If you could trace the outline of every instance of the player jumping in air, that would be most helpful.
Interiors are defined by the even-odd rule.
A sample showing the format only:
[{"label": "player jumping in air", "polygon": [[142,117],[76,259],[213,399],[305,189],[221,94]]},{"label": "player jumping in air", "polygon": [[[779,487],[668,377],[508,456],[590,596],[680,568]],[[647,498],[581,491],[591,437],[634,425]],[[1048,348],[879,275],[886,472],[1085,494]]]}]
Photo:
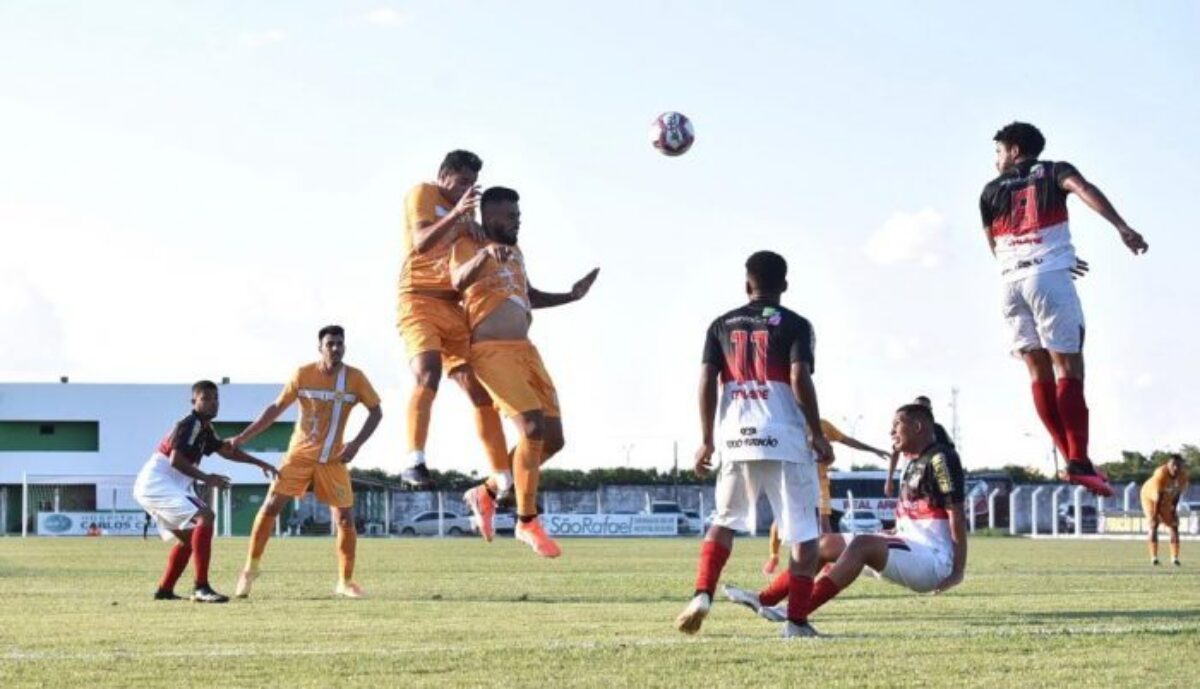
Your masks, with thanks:
[{"label": "player jumping in air", "polygon": [[809,321],[780,305],[781,295],[787,288],[785,259],[774,252],[759,251],[747,259],[745,288],[750,303],[719,316],[709,327],[703,353],[699,399],[703,443],[696,454],[695,469],[700,476],[709,472],[714,452],[720,460],[716,489],[716,517],[704,540],[699,559],[693,597],[676,621],[676,628],[689,635],[697,632],[711,609],[713,592],[732,549],[735,530],[750,530],[749,518],[760,494],[765,492],[777,521],[780,537],[791,545],[787,617],[783,637],[816,636],[816,632],[807,622],[807,611],[817,565],[819,489],[815,464],[832,460],[832,452],[821,428],[817,397],[811,378],[814,365],[813,331]]},{"label": "player jumping in air", "polygon": [[[563,425],[556,390],[536,348],[528,338],[532,309],[561,305],[582,299],[588,292],[600,269],[593,269],[565,294],[544,293],[530,287],[522,254],[517,244],[520,227],[519,195],[511,189],[493,186],[484,193],[481,200],[482,238],[468,233],[457,238],[450,252],[449,268],[453,285],[461,293],[470,330],[469,362],[479,380],[521,434],[511,463],[515,473],[517,522],[514,535],[541,556],[553,558],[561,555],[559,545],[545,533],[539,518],[536,501],[541,466],[564,447]],[[464,498],[473,511],[485,540],[492,539],[497,485],[492,478],[467,492]]]},{"label": "player jumping in air", "polygon": [[169,555],[167,568],[154,596],[156,600],[178,600],[174,587],[191,557],[195,572],[195,584],[192,600],[207,603],[225,603],[228,598],[210,588],[208,578],[215,514],[192,490],[193,480],[212,487],[227,488],[230,480],[223,475],[206,473],[198,467],[202,458],[215,452],[232,461],[257,465],[269,477],[276,474],[274,467],[219,439],[211,423],[219,408],[219,392],[216,383],[205,380],[192,385],[192,412],[175,425],[140,471],[134,484],[134,497],[147,513],[146,525],[153,514],[164,540],[176,542]]},{"label": "player jumping in air", "polygon": [[[827,534],[821,537],[820,552],[822,562],[833,562],[833,567],[816,579],[807,613],[814,611],[856,580],[866,566],[876,575],[917,592],[943,592],[963,582],[967,558],[967,529],[963,510],[964,476],[959,458],[952,446],[938,442],[933,431],[933,416],[925,406],[910,403],[900,408],[894,417],[892,433],[895,451],[910,458],[902,477],[899,501],[896,510],[897,523],[895,536],[867,534]],[[781,611],[771,606],[779,602],[776,582],[757,594],[731,586],[726,586],[726,595],[732,600],[753,610],[768,620],[777,621],[782,617]]]},{"label": "player jumping in air", "polygon": [[[345,348],[344,330],[338,325],[322,327],[318,334],[320,360],[297,369],[276,400],[265,408],[259,418],[232,440],[235,445],[245,443],[269,427],[292,404],[299,401],[300,412],[278,475],[255,519],[251,534],[247,563],[239,577],[235,593],[237,597],[248,597],[253,582],[260,574],[260,561],[277,519],[287,502],[306,493],[311,484],[318,500],[328,504],[337,530],[336,542],[339,562],[339,578],[334,595],[358,599],[366,595],[353,579],[357,534],[353,510],[354,496],[347,466],[374,432],[383,416],[379,398],[364,373],[343,363]],[[343,437],[350,411],[358,403],[367,408],[368,416],[356,437],[344,444]]]},{"label": "player jumping in air", "polygon": [[468,366],[470,335],[458,292],[451,285],[448,263],[450,248],[461,235],[480,232],[472,217],[480,199],[476,182],[483,163],[473,152],[458,150],[448,153],[441,164],[436,182],[418,184],[410,191],[405,200],[405,260],[400,274],[397,322],[416,382],[407,407],[407,460],[400,477],[413,488],[430,489],[434,483],[426,465],[425,450],[433,403],[444,370],[464,389],[475,408],[476,428],[502,492],[512,487],[509,460],[500,418],[491,400]]},{"label": "player jumping in air", "polygon": [[1183,457],[1179,454],[1172,454],[1165,464],[1156,469],[1152,476],[1142,485],[1140,497],[1145,517],[1148,523],[1148,544],[1152,565],[1158,565],[1158,528],[1160,524],[1168,528],[1170,535],[1170,547],[1173,565],[1180,566],[1180,558],[1179,520],[1177,511],[1179,500],[1187,491],[1189,483],[1188,473]]},{"label": "player jumping in air", "polygon": [[1068,226],[1067,195],[1074,193],[1116,228],[1123,243],[1136,255],[1148,250],[1147,242],[1121,218],[1104,194],[1087,180],[1069,163],[1039,160],[1046,139],[1033,124],[1013,122],[995,133],[996,167],[1000,175],[985,186],[979,203],[987,243],[1000,264],[1004,287],[1003,312],[1011,330],[1013,352],[1023,358],[1030,372],[1035,409],[1060,452],[1067,460],[1064,478],[1102,496],[1113,495],[1106,478],[1095,470],[1088,455],[1088,409],[1084,395],[1084,316],[1073,281],[1072,269],[1078,265]]}]

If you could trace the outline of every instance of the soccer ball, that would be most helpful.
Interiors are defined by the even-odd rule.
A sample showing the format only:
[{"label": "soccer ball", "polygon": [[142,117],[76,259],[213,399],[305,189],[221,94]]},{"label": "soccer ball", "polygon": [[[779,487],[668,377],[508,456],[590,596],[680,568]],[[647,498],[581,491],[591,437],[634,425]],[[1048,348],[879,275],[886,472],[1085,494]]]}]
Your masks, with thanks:
[{"label": "soccer ball", "polygon": [[688,151],[694,142],[694,133],[691,121],[683,114],[671,111],[659,115],[652,123],[649,134],[652,145],[666,156],[678,156]]}]

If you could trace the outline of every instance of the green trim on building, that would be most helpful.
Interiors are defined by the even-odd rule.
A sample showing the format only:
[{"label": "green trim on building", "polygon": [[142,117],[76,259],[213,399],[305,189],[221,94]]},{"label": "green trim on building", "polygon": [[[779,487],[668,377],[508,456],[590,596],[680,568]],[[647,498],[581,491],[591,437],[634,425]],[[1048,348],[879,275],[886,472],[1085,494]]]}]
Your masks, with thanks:
[{"label": "green trim on building", "polygon": [[[293,422],[275,422],[243,447],[248,452],[286,452],[292,432]],[[212,424],[220,438],[230,438],[236,435],[249,426],[249,422],[237,422],[219,421]]]},{"label": "green trim on building", "polygon": [[95,452],[99,450],[99,423],[95,421],[0,421],[0,452]]}]

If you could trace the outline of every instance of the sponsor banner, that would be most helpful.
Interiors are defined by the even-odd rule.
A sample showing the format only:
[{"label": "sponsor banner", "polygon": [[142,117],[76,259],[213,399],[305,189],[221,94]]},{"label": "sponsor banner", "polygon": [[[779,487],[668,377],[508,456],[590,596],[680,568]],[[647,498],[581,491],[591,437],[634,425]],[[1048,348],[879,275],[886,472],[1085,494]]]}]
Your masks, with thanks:
[{"label": "sponsor banner", "polygon": [[[853,503],[854,510],[865,510],[874,512],[878,517],[893,517],[897,504],[897,500],[893,498],[854,498]],[[843,513],[849,510],[848,500],[844,498],[832,498],[830,501],[832,509]]]},{"label": "sponsor banner", "polygon": [[640,537],[673,536],[678,535],[679,514],[636,514],[632,515],[610,514],[546,514],[542,519],[544,527],[550,535],[568,537]]},{"label": "sponsor banner", "polygon": [[[85,536],[92,535],[115,536],[142,536],[145,519],[145,513],[141,511],[133,512],[38,512],[36,534],[43,536]],[[158,535],[157,523],[152,519],[149,534]]]}]

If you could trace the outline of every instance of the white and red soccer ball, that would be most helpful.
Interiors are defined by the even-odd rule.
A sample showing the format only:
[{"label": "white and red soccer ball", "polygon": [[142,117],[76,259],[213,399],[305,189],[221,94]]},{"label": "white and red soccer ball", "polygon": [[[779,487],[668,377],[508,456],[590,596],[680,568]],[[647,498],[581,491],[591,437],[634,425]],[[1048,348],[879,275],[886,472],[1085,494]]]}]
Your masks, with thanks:
[{"label": "white and red soccer ball", "polygon": [[692,123],[686,116],[677,112],[671,111],[660,114],[652,123],[649,134],[652,145],[661,153],[668,156],[678,156],[688,151],[694,142],[694,132]]}]

